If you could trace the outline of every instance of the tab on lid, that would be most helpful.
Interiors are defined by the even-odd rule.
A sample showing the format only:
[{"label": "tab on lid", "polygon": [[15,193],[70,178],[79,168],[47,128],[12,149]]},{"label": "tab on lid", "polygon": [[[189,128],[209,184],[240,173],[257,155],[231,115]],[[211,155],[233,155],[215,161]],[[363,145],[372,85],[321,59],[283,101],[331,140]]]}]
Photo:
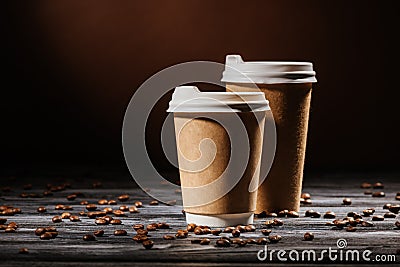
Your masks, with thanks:
[{"label": "tab on lid", "polygon": [[176,87],[169,105],[167,112],[252,112],[269,110],[269,104],[265,97],[264,93],[260,92],[200,92],[196,86],[179,86],[181,87]]},{"label": "tab on lid", "polygon": [[294,83],[313,83],[317,81],[315,77],[315,71],[313,71],[313,64],[310,62],[300,62],[278,61],[251,61],[245,62],[240,55],[226,55],[225,71],[223,73],[222,82],[235,83],[249,83],[249,81],[260,84]]}]

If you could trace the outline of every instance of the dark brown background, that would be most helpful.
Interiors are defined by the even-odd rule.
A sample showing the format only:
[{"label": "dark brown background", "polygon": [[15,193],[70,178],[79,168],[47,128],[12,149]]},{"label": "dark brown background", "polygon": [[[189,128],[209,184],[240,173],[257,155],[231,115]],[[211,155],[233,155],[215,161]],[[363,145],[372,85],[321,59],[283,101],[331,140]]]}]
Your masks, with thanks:
[{"label": "dark brown background", "polygon": [[[223,62],[227,53],[240,53],[245,60],[306,60],[314,63],[318,78],[313,97],[307,156],[307,170],[338,169],[366,170],[371,169],[394,169],[398,167],[398,153],[400,146],[397,128],[399,121],[398,113],[399,90],[392,59],[395,55],[393,40],[398,31],[394,6],[387,1],[205,1],[50,1],[3,2],[0,9],[1,35],[1,98],[0,113],[1,123],[0,158],[2,166],[27,166],[39,164],[109,164],[124,169],[121,141],[121,127],[125,109],[136,88],[150,76],[166,67],[185,61],[204,60]],[[153,118],[149,152],[160,168],[170,167],[160,153],[158,130],[168,98],[156,110]]]}]

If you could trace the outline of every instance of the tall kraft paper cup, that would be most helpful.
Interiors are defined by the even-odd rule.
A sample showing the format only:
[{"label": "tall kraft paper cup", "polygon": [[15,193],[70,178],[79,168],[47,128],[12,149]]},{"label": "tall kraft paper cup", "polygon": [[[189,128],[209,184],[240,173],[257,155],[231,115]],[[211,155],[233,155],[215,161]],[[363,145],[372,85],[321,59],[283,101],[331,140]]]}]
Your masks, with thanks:
[{"label": "tall kraft paper cup", "polygon": [[[241,224],[248,224],[253,222],[253,215],[256,208],[256,201],[261,161],[261,154],[264,131],[265,112],[270,109],[263,93],[258,92],[254,93],[201,92],[194,86],[182,86],[175,89],[168,112],[174,112],[174,119],[178,159],[182,192],[183,202],[187,223],[193,223],[217,227]],[[249,156],[246,161],[241,159],[247,148]],[[243,131],[240,133],[240,127],[237,123],[241,125]]]},{"label": "tall kraft paper cup", "polygon": [[[267,212],[277,212],[285,209],[299,211],[303,176],[307,134],[312,87],[312,83],[316,82],[315,73],[311,62],[271,62],[267,61],[253,62],[244,62],[239,55],[228,55],[226,59],[226,66],[222,81],[226,83],[226,91],[242,92],[257,91],[261,90],[269,101],[276,127],[277,135],[277,143],[274,161],[266,178],[258,189],[257,206],[256,213]],[[248,78],[244,80],[241,76],[235,75],[235,71],[241,73]],[[249,79],[255,84],[247,83]]]}]

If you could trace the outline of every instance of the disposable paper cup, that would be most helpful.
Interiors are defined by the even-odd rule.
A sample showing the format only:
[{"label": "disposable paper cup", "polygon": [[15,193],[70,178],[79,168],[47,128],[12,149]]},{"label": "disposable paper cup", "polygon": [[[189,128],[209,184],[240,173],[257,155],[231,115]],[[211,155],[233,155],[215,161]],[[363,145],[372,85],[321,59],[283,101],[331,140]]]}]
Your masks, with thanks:
[{"label": "disposable paper cup", "polygon": [[285,209],[298,211],[300,206],[300,198],[302,186],[304,164],[312,85],[316,80],[312,64],[308,62],[244,62],[239,55],[228,55],[226,59],[226,66],[222,80],[226,85],[227,91],[238,92],[248,92],[261,90],[269,101],[276,127],[277,135],[277,143],[274,161],[267,177],[258,189],[257,206],[256,213],[265,212],[277,212]]},{"label": "disposable paper cup", "polygon": [[[265,117],[265,112],[270,109],[263,93],[257,92],[240,93],[214,92],[200,92],[196,87],[188,86],[182,86],[175,89],[168,111],[174,113],[174,119],[177,149],[184,210],[185,210],[187,223],[220,227],[241,224],[248,224],[253,222],[253,215],[256,208],[257,186],[258,186]],[[243,156],[247,152],[248,157]]]}]

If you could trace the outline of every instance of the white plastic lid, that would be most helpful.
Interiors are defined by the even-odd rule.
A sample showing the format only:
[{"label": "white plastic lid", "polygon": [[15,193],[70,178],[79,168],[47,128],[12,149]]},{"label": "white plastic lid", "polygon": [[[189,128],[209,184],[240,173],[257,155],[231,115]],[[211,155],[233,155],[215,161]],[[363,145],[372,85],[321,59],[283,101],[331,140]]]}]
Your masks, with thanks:
[{"label": "white plastic lid", "polygon": [[247,83],[266,84],[289,83],[313,83],[317,81],[315,77],[316,73],[313,70],[313,64],[310,62],[296,62],[274,61],[254,61],[244,62],[240,55],[226,55],[225,70],[223,73],[222,82],[237,83]]},{"label": "white plastic lid", "polygon": [[179,86],[181,87],[176,87],[169,105],[167,112],[253,112],[270,110],[269,103],[265,98],[264,93],[260,92],[200,92],[196,86]]}]

